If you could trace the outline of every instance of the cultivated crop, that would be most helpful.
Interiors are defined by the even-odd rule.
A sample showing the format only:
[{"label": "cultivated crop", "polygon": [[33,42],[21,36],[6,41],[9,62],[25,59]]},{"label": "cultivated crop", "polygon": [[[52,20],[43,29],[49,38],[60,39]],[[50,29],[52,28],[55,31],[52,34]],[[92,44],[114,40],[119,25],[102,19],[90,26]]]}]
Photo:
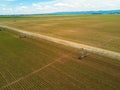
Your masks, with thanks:
[{"label": "cultivated crop", "polygon": [[114,60],[107,58],[91,54],[91,53],[85,58],[81,60],[77,58],[80,56],[80,50],[77,50],[72,48],[57,44],[44,40],[31,37],[23,38],[19,38],[19,33],[10,32],[6,31],[1,31],[0,34],[0,90],[90,90],[88,89],[97,90],[119,90],[120,86],[119,84],[120,82],[120,77],[119,79],[120,73],[120,62],[116,60]]}]

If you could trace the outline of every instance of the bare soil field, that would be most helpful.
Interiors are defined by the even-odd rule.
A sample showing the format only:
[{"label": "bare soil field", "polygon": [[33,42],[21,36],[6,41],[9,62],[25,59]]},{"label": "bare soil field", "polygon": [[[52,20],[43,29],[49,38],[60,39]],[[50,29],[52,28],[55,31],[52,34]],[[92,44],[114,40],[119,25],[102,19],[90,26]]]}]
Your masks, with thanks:
[{"label": "bare soil field", "polygon": [[0,23],[10,26],[28,31],[34,32],[46,35],[63,39],[76,42],[83,44],[110,50],[118,52],[120,52],[120,24],[119,26],[120,20],[120,16],[118,15],[43,15],[43,16],[25,17],[16,17],[0,18]]}]

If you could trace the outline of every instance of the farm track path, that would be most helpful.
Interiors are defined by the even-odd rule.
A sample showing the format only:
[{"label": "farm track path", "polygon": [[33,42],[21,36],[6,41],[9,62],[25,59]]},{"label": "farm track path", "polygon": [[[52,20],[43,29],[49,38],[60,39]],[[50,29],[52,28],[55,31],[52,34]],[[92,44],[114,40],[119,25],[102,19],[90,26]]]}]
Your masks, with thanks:
[{"label": "farm track path", "polygon": [[58,61],[68,57],[67,55],[62,55],[62,56],[56,59],[52,62],[34,71],[22,77],[21,77],[18,79],[10,83],[9,83],[6,85],[0,88],[0,89],[4,89],[14,84],[19,82],[20,81],[25,79],[33,75],[34,74],[35,74],[43,70],[57,62],[60,62]]},{"label": "farm track path", "polygon": [[107,57],[118,60],[120,60],[120,53],[118,52],[111,51],[104,49],[99,48],[90,46],[83,44],[78,43],[69,41],[56,38],[44,35],[36,33],[30,32],[24,30],[18,29],[11,27],[3,25],[0,25],[1,28],[5,28],[9,30],[21,33],[35,37],[36,37],[50,41],[60,44],[61,44],[75,48],[79,49],[83,48],[89,52],[99,55]]}]

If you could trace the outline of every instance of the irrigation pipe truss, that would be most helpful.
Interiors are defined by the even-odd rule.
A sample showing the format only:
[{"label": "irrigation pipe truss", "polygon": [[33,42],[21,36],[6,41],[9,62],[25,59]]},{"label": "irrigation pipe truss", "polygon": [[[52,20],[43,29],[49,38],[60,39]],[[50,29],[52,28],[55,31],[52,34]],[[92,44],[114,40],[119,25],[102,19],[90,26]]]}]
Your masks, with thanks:
[{"label": "irrigation pipe truss", "polygon": [[120,60],[120,53],[107,50],[99,48],[86,45],[74,42],[69,41],[56,38],[44,35],[36,33],[26,31],[14,28],[8,26],[0,25],[1,28],[4,28],[9,30],[14,31],[28,35],[36,37],[50,41],[60,44],[61,44],[75,48],[79,49],[83,48],[89,52],[99,55],[111,58],[118,60]]}]

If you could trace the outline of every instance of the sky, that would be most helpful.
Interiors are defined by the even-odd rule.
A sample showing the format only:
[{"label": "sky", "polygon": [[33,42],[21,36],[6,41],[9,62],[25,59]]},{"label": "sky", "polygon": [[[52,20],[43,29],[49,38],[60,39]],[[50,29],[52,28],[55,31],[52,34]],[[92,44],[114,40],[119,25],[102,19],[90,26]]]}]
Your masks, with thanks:
[{"label": "sky", "polygon": [[61,12],[78,11],[88,11],[105,10],[115,10],[120,9],[120,0],[0,0],[0,15],[18,14],[37,14],[46,13]]}]

